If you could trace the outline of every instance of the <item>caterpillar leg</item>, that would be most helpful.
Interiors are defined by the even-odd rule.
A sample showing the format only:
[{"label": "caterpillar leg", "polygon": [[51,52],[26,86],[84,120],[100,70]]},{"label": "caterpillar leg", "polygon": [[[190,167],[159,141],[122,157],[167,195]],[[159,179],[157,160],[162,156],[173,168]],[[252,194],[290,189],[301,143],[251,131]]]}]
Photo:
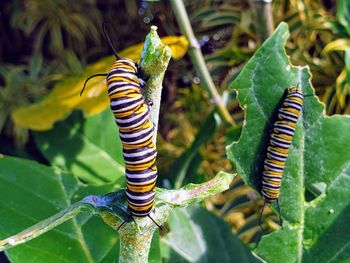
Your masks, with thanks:
[{"label": "caterpillar leg", "polygon": [[128,223],[130,218],[131,219],[134,221],[133,216],[131,213],[130,214],[127,218],[127,219],[122,222],[123,223],[119,225],[117,229],[117,232],[127,221]]},{"label": "caterpillar leg", "polygon": [[283,223],[281,215],[279,203],[279,199],[276,199],[277,208],[279,216],[280,225],[282,228],[283,230]]},{"label": "caterpillar leg", "polygon": [[[262,224],[262,217],[264,209],[266,205],[266,203],[270,203],[270,201],[266,199],[264,199],[264,204],[261,210],[259,217],[259,228],[260,226],[261,230],[264,230]],[[279,223],[282,229],[283,229],[283,221],[281,215],[280,207],[279,205],[279,201],[280,200],[276,199],[277,211],[278,211],[279,219]]]},{"label": "caterpillar leg", "polygon": [[[133,216],[130,212],[130,215],[126,218],[127,219],[123,221],[122,224],[119,225],[117,229],[118,232],[120,228],[126,223],[130,221],[130,219],[134,221],[135,222],[134,218],[133,220]],[[162,230],[164,229],[148,214],[147,217],[149,217],[155,225],[156,225]]]},{"label": "caterpillar leg", "polygon": [[154,105],[152,100],[148,100],[147,103],[147,105],[150,107],[148,108],[152,108],[153,104]]},{"label": "caterpillar leg", "polygon": [[263,230],[264,230],[262,226],[262,217],[264,209],[266,205],[266,199],[264,199],[264,204],[262,208],[261,207],[261,211],[259,217],[259,226],[263,232]]},{"label": "caterpillar leg", "polygon": [[163,229],[152,217],[148,214],[147,216],[152,220],[154,224],[158,226],[162,231]]}]

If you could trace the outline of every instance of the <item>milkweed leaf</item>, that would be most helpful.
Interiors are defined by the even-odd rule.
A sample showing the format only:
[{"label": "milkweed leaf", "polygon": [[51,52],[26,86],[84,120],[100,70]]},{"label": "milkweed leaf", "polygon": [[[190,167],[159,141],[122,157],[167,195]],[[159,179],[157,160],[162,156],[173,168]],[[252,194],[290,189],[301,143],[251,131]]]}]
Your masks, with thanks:
[{"label": "milkweed leaf", "polygon": [[[54,214],[70,205],[76,194],[84,186],[73,176],[56,168],[51,168],[31,161],[0,155],[0,239],[5,238],[22,230]],[[101,262],[113,262],[117,257],[118,236],[115,231],[103,222],[99,217],[83,212],[82,214],[47,233],[29,242],[8,250],[6,254],[12,263],[72,262],[88,263]],[[110,191],[115,187],[110,185],[110,190],[103,186],[103,191]]]},{"label": "milkweed leaf", "polygon": [[[305,97],[302,115],[298,122],[297,127],[287,161],[283,176],[280,199],[281,212],[284,219],[284,227],[262,238],[256,250],[257,254],[268,262],[316,262],[342,262],[350,256],[350,248],[348,244],[350,212],[350,142],[349,138],[350,124],[350,116],[335,116],[329,117],[324,115],[324,107],[315,96]],[[267,129],[274,111],[286,89],[292,86],[299,85],[303,90],[304,94],[314,94],[310,81],[311,76],[308,67],[298,67],[291,65],[285,51],[284,46],[289,36],[287,24],[281,23],[273,34],[254,55],[246,65],[231,86],[238,92],[238,100],[241,106],[245,111],[245,120],[239,141],[232,143],[227,149],[228,156],[245,182],[259,191],[261,178],[261,165],[265,158]],[[317,183],[321,183],[326,186],[324,192],[310,200],[305,198],[305,190],[310,188]]]}]

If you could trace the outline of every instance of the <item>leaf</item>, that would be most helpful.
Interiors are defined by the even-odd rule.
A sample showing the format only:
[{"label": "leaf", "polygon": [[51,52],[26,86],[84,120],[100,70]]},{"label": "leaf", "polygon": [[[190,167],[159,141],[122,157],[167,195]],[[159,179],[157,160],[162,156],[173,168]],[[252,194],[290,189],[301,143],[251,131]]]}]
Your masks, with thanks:
[{"label": "leaf", "polygon": [[[350,165],[350,142],[348,134],[350,127],[350,116],[324,116],[324,107],[315,96],[305,97],[302,115],[298,122],[284,172],[280,198],[281,213],[284,220],[284,228],[263,237],[257,247],[257,254],[269,262],[315,262],[316,257],[321,262],[339,262],[349,257],[350,247],[347,238],[350,234],[350,228],[348,223],[350,219]],[[310,74],[307,67],[296,67],[291,65],[285,52],[284,47],[289,35],[287,24],[281,23],[271,37],[267,40],[246,65],[236,80],[232,83],[232,87],[238,91],[238,100],[241,106],[245,111],[245,121],[239,141],[234,143],[227,148],[228,156],[245,182],[259,191],[262,172],[260,168],[265,157],[268,129],[274,111],[286,89],[294,85],[298,85],[302,88],[305,95],[313,94],[313,90],[310,84]],[[305,201],[305,190],[317,183],[323,183],[326,187],[326,191],[313,200]]]},{"label": "leaf", "polygon": [[101,184],[107,182],[117,182],[121,184],[125,181],[124,176],[124,162],[122,154],[122,146],[112,112],[108,109],[101,114],[87,118],[83,123],[80,116],[77,112],[65,121],[57,123],[54,129],[46,132],[36,132],[35,137],[39,148],[52,165],[60,167],[69,171],[83,180],[88,183]]},{"label": "leaf", "polygon": [[[163,242],[175,251],[179,255],[175,255],[175,259],[181,256],[184,260],[184,262],[259,262],[252,255],[249,250],[238,238],[231,234],[231,231],[226,223],[221,219],[213,215],[206,210],[197,206],[192,206],[188,208],[175,209],[169,216],[168,224],[171,232],[163,238]],[[168,262],[173,262],[171,257]]]},{"label": "leaf", "polygon": [[347,32],[349,38],[350,36],[350,4],[348,0],[339,0],[337,4],[337,18],[339,22],[343,25]]},{"label": "leaf", "polygon": [[328,52],[339,51],[343,51],[347,50],[350,46],[350,39],[343,39],[339,38],[341,39],[337,39],[327,44],[325,48],[323,49],[322,53],[325,54],[330,53]]},{"label": "leaf", "polygon": [[160,263],[162,262],[161,257],[160,248],[159,231],[156,231],[153,236],[152,240],[151,247],[148,258],[148,263]]},{"label": "leaf", "polygon": [[[48,96],[36,103],[18,109],[12,113],[12,118],[16,125],[26,128],[38,131],[43,131],[51,129],[56,121],[65,119],[74,109],[79,109],[83,111],[85,115],[90,116],[101,112],[109,107],[109,100],[107,94],[105,82],[105,78],[95,78],[90,81],[82,97],[80,92],[86,79],[91,76],[97,73],[106,73],[114,61],[114,56],[109,56],[87,67],[82,76],[75,76],[67,77],[62,81],[58,82]],[[185,37],[181,36],[169,36],[161,39],[163,43],[169,46],[172,51],[172,55],[174,59],[180,59],[187,51],[188,47],[188,43]],[[122,57],[127,57],[135,61],[139,59],[143,47],[143,43],[139,43],[118,53]]]},{"label": "leaf", "polygon": [[[5,238],[22,230],[54,214],[70,205],[72,199],[81,186],[73,176],[58,169],[51,168],[31,161],[1,155],[0,163],[0,239]],[[7,250],[6,254],[13,263],[44,263],[48,262],[52,263],[71,262],[81,263],[104,262],[112,262],[112,258],[109,253],[113,252],[113,257],[116,259],[118,235],[98,217],[85,213],[78,218],[71,220],[42,236],[20,246]]]},{"label": "leaf", "polygon": [[191,163],[198,153],[200,147],[206,143],[211,139],[218,128],[221,124],[221,120],[218,116],[215,110],[212,111],[199,129],[196,135],[194,140],[188,149],[176,159],[169,169],[169,178],[174,179],[176,178],[175,184],[175,188],[179,188],[183,185],[184,181],[189,174],[189,170],[192,168]]}]

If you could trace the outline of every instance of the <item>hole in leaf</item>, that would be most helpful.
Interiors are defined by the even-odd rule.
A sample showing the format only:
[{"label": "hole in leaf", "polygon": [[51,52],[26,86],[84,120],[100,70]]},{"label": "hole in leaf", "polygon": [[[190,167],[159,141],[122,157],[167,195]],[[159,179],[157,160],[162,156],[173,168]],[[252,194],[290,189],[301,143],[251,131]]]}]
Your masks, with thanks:
[{"label": "hole in leaf", "polygon": [[306,189],[305,194],[305,200],[308,202],[312,201],[321,195],[325,193],[327,185],[323,182],[320,182],[309,185]]}]

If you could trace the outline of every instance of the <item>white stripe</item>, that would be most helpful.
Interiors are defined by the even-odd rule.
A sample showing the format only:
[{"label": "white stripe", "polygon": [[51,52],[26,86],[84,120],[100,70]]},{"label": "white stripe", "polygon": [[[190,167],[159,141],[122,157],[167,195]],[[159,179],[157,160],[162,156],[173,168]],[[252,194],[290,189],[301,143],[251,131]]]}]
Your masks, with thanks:
[{"label": "white stripe", "polygon": [[275,127],[275,131],[277,131],[279,133],[283,133],[293,136],[294,134],[294,130],[292,131],[282,128]]},{"label": "white stripe", "polygon": [[157,173],[158,172],[154,171],[152,172],[151,172],[143,174],[132,174],[126,173],[126,177],[133,179],[143,179],[151,176]]},{"label": "white stripe", "polygon": [[294,118],[290,116],[284,115],[286,114],[279,113],[283,119],[285,119],[289,120],[293,122],[297,122],[297,118]]},{"label": "white stripe", "polygon": [[148,184],[146,185],[153,183],[155,180],[156,182],[157,177],[155,177],[155,178],[145,182],[131,182],[127,180],[127,183],[130,185],[143,185]]},{"label": "white stripe", "polygon": [[287,109],[282,108],[281,110],[280,108],[280,113],[294,116],[294,117],[298,118],[298,114],[296,114],[287,110]]},{"label": "white stripe", "polygon": [[264,166],[266,167],[264,167],[266,171],[280,172],[281,174],[283,171],[283,169],[274,168],[269,166],[265,164]]},{"label": "white stripe", "polygon": [[275,140],[276,139],[271,139],[270,142],[271,144],[279,146],[285,148],[289,148],[290,147],[290,143],[286,144],[280,143]]},{"label": "white stripe", "polygon": [[282,162],[286,161],[287,157],[281,157],[271,153],[268,153],[268,157],[271,159],[275,159],[280,161],[284,161]]},{"label": "white stripe", "polygon": [[130,134],[124,134],[121,132],[120,131],[120,136],[121,138],[125,138],[125,139],[137,137],[142,135],[150,131],[153,127],[152,124],[149,128],[143,129],[138,132],[134,132]]},{"label": "white stripe", "polygon": [[139,103],[133,104],[127,107],[123,107],[118,109],[114,109],[113,112],[114,113],[118,114],[119,113],[124,112],[137,107],[141,105],[141,104],[145,102],[141,101]]},{"label": "white stripe", "polygon": [[266,166],[275,168],[282,169],[282,171],[285,165],[280,165],[274,164],[270,162],[269,163],[267,159],[264,163]]},{"label": "white stripe", "polygon": [[134,80],[138,83],[139,83],[139,81],[138,77],[134,74],[125,72],[126,73],[111,73],[111,72],[115,70],[119,70],[118,68],[111,70],[109,77],[107,79],[108,82],[111,78],[118,77],[123,77],[128,78]]},{"label": "white stripe", "polygon": [[123,156],[126,157],[141,157],[146,154],[149,153],[153,152],[155,150],[155,146],[154,148],[150,148],[146,150],[140,151],[133,153],[123,153]]},{"label": "white stripe", "polygon": [[292,141],[281,138],[276,134],[272,134],[271,137],[272,138],[275,140],[276,140],[283,143],[292,143],[290,142]]},{"label": "white stripe", "polygon": [[269,181],[277,182],[281,182],[282,178],[275,177],[271,178],[273,177],[268,177],[268,175],[263,175],[266,176],[263,180],[267,180],[264,182],[267,182],[268,184],[267,179]]},{"label": "white stripe", "polygon": [[[142,99],[141,93],[140,96],[135,98],[125,98],[123,99],[117,98],[111,101],[111,106],[117,106],[122,104],[129,103],[139,100],[141,97]],[[142,101],[141,102],[142,104]]]},{"label": "white stripe", "polygon": [[154,154],[146,158],[141,159],[143,160],[133,161],[129,161],[125,160],[126,164],[133,165],[139,164],[141,163],[145,163],[155,158],[156,158],[157,153],[155,152]]},{"label": "white stripe", "polygon": [[149,195],[139,196],[135,196],[131,194],[127,191],[126,192],[127,197],[131,198],[135,200],[146,200],[150,198],[155,195],[155,191],[154,193],[147,194]]},{"label": "white stripe", "polygon": [[124,119],[116,118],[116,120],[120,123],[126,123],[131,122],[141,117],[142,116],[143,118],[146,114],[146,117],[148,117],[149,113],[146,109],[144,112],[135,116],[128,118]]}]

